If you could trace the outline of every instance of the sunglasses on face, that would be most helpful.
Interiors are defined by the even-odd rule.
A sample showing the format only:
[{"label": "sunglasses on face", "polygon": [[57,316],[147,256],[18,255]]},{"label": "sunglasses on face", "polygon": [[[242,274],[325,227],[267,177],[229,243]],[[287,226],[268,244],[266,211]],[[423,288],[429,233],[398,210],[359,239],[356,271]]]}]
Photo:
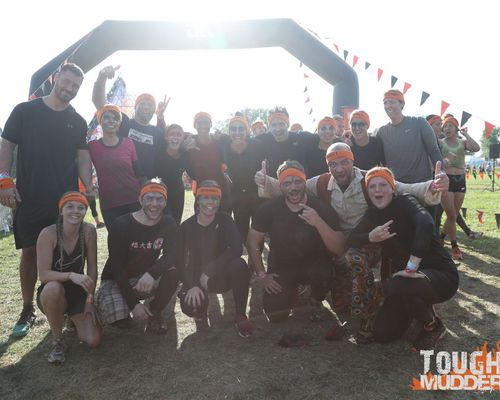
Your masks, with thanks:
[{"label": "sunglasses on face", "polygon": [[231,131],[229,132],[235,132],[242,133],[246,131],[245,127],[243,126],[230,126],[229,130]]},{"label": "sunglasses on face", "polygon": [[352,128],[361,128],[365,126],[365,123],[361,122],[352,122],[351,125]]}]

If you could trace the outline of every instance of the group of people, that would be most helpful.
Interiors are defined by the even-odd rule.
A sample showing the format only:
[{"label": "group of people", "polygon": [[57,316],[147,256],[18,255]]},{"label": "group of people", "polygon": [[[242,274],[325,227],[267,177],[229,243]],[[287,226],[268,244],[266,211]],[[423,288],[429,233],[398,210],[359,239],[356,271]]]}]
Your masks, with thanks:
[{"label": "group of people", "polygon": [[[178,123],[165,124],[163,114],[169,101],[157,102],[151,94],[141,94],[136,100],[134,119],[126,117],[115,105],[105,104],[105,83],[116,74],[113,65],[101,69],[92,96],[104,137],[86,144],[86,123],[70,104],[85,76],[75,64],[64,64],[55,76],[51,94],[16,106],[4,127],[0,152],[0,203],[14,209],[15,246],[21,250],[20,274],[23,309],[12,335],[24,337],[37,318],[33,304],[36,282],[41,279],[36,298],[39,308],[46,315],[54,338],[49,362],[64,362],[65,350],[62,332],[65,315],[73,321],[79,338],[93,348],[100,344],[103,325],[111,324],[119,328],[130,328],[133,319],[145,322],[145,332],[163,334],[167,331],[162,311],[176,292],[183,312],[194,319],[198,331],[208,330],[208,293],[233,292],[236,330],[242,338],[252,335],[253,327],[246,314],[251,274],[263,283],[263,310],[270,322],[285,322],[294,306],[299,285],[311,285],[311,318],[320,319],[325,298],[335,312],[348,311],[361,322],[356,337],[358,343],[393,340],[401,336],[415,318],[422,326],[412,345],[416,350],[433,348],[446,329],[432,306],[451,298],[458,288],[458,274],[455,264],[435,233],[435,210],[440,201],[448,206],[447,192],[460,166],[450,163],[461,156],[457,150],[444,161],[431,125],[423,118],[403,116],[404,96],[400,91],[389,90],[382,101],[391,122],[379,129],[376,136],[367,135],[371,120],[366,112],[358,109],[350,115],[350,133],[346,133],[343,118],[325,117],[318,124],[317,133],[290,130],[289,114],[281,107],[269,112],[267,129],[262,120],[251,123],[239,112],[229,122],[227,135],[211,135],[212,119],[207,112],[196,113],[193,123],[197,135],[186,133]],[[97,235],[94,227],[83,220],[95,192],[90,175],[93,163],[98,177],[101,212],[108,231],[108,255],[97,292]],[[181,175],[186,171],[193,180],[194,215],[181,223],[185,197]],[[339,339],[346,334],[339,320],[326,335],[330,339]],[[456,121],[445,119],[446,134],[459,131]],[[447,214],[446,232],[453,241],[453,214]],[[10,176],[15,148],[18,152],[16,181]],[[374,281],[374,268],[381,265],[383,282]],[[267,239],[269,250],[266,269],[262,250]],[[451,135],[441,146],[454,147],[456,138]],[[244,243],[248,253],[248,264],[242,256]],[[149,124],[156,112],[157,126]],[[78,176],[85,187],[78,191]]]}]

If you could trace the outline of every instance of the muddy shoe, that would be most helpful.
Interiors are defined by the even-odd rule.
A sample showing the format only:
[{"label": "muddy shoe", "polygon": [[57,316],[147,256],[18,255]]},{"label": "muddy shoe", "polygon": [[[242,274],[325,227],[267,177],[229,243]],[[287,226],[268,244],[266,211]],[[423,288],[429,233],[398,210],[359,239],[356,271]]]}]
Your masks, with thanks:
[{"label": "muddy shoe", "polygon": [[239,336],[246,338],[250,337],[252,334],[254,329],[253,325],[248,319],[246,316],[241,316],[236,319],[235,323]]},{"label": "muddy shoe", "polygon": [[434,323],[427,326],[424,326],[420,332],[415,339],[411,349],[413,352],[417,352],[421,350],[433,350],[438,342],[446,333],[446,328],[440,318],[436,317]]},{"label": "muddy shoe", "polygon": [[144,332],[148,334],[163,335],[167,334],[167,326],[161,314],[162,313],[153,313],[153,317],[152,315],[146,322]]}]

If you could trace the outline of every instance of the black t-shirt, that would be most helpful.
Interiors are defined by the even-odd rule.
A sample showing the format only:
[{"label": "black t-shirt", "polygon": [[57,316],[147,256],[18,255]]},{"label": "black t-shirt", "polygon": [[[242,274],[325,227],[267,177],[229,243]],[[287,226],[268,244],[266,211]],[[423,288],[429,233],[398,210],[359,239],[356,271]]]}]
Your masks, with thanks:
[{"label": "black t-shirt", "polygon": [[131,119],[122,113],[122,122],[119,129],[119,136],[124,137],[128,137],[134,141],[140,169],[143,174],[149,179],[154,178],[155,174],[154,164],[155,158],[155,148],[161,145],[160,140],[163,133],[161,129],[152,125],[140,125],[135,119]]},{"label": "black t-shirt", "polygon": [[265,157],[262,143],[253,139],[247,139],[247,146],[243,152],[239,154],[232,150],[230,145],[230,141],[225,142],[223,145],[226,163],[228,168],[228,173],[232,181],[231,190],[233,194],[242,193],[250,193],[257,194],[257,187],[254,180],[255,173],[261,169],[261,164]]},{"label": "black t-shirt", "polygon": [[309,178],[317,176],[327,172],[329,172],[328,166],[326,160],[326,150],[320,149],[318,146],[319,143],[311,147],[311,148],[308,152],[307,158],[308,172],[307,177]]},{"label": "black t-shirt", "polygon": [[[325,257],[331,257],[316,228],[309,225],[298,216],[299,212],[292,212],[286,204],[284,196],[266,202],[259,207],[252,221],[252,228],[256,231],[269,234],[270,238],[269,266],[276,270],[288,265],[299,266],[314,259]],[[320,200],[309,195],[306,204],[317,211],[318,215],[334,230],[339,230],[338,217],[334,210]]]},{"label": "black t-shirt", "polygon": [[382,143],[379,138],[373,136],[369,136],[369,143],[365,146],[358,146],[353,139],[351,148],[354,155],[354,165],[359,168],[363,170],[368,170],[372,168],[381,164],[385,166],[385,160],[383,148]]},{"label": "black t-shirt", "polygon": [[178,246],[178,250],[177,267],[179,270],[184,289],[188,290],[194,286],[198,286],[200,277],[203,272],[210,277],[214,277],[232,259],[241,257],[242,253],[242,242],[235,223],[233,219],[227,214],[223,212],[218,212],[215,217],[213,222],[207,226],[203,226],[198,223],[196,214],[192,216],[181,224]]},{"label": "black t-shirt", "polygon": [[109,256],[104,267],[101,278],[103,280],[112,280],[116,281],[131,310],[139,300],[137,294],[128,283],[128,279],[141,276],[146,272],[150,273],[153,278],[158,279],[169,268],[175,265],[175,251],[177,232],[177,225],[173,218],[167,215],[163,215],[161,220],[156,224],[152,226],[143,225],[134,218],[132,214],[126,214],[116,219],[110,228],[108,236],[108,244]]},{"label": "black t-shirt", "polygon": [[183,172],[189,169],[189,155],[185,150],[181,149],[179,153],[179,158],[174,158],[166,152],[164,141],[161,140],[162,144],[157,150],[155,156],[155,176],[160,177],[170,191],[176,192],[184,190],[182,179]]},{"label": "black t-shirt", "polygon": [[87,149],[86,138],[87,123],[70,104],[64,111],[55,111],[46,105],[41,97],[32,101],[21,103],[14,108],[5,125],[2,137],[11,142],[17,144],[16,186],[23,201],[39,204],[51,205],[56,204],[63,193],[72,190],[78,190],[78,182],[77,153],[78,149]]},{"label": "black t-shirt", "polygon": [[309,151],[319,139],[318,135],[314,135],[308,132],[301,132],[297,133],[293,132],[289,132],[289,136],[287,140],[283,142],[277,142],[270,133],[266,133],[259,136],[255,139],[262,142],[267,162],[267,174],[275,178],[277,177],[277,169],[285,160],[295,160],[301,163],[306,172],[306,176],[310,176],[308,171],[309,167],[307,161],[307,155]]}]

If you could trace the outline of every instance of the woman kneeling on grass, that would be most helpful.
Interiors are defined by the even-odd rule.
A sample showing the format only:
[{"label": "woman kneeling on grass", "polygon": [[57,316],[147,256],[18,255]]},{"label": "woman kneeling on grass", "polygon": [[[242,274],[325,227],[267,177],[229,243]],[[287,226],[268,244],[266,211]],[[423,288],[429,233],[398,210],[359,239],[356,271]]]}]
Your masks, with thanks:
[{"label": "woman kneeling on grass", "polygon": [[[95,228],[90,224],[83,222],[87,210],[88,204],[86,197],[77,192],[66,192],[59,201],[59,215],[57,223],[42,230],[37,241],[37,264],[39,277],[41,284],[37,292],[37,302],[40,309],[47,317],[53,337],[53,347],[48,357],[49,363],[62,363],[65,359],[65,347],[62,335],[62,328],[65,314],[70,317],[75,325],[79,339],[92,348],[97,347],[101,340],[101,331],[92,313],[85,313],[86,299],[91,303],[97,277],[97,238]],[[85,260],[87,260],[87,274],[84,273]]]},{"label": "woman kneeling on grass", "polygon": [[394,195],[395,181],[392,173],[388,168],[376,167],[366,172],[365,181],[369,197],[374,206],[368,210],[361,222],[349,236],[348,247],[358,247],[370,243],[380,243],[384,252],[392,261],[392,267],[396,272],[384,284],[385,301],[375,320],[373,329],[374,339],[380,342],[388,342],[399,338],[406,332],[414,317],[423,327],[413,343],[412,350],[434,349],[437,342],[447,331],[444,325],[434,312],[433,305],[450,299],[458,289],[459,278],[455,264],[448,253],[433,235],[434,223],[430,214],[410,195]]}]

